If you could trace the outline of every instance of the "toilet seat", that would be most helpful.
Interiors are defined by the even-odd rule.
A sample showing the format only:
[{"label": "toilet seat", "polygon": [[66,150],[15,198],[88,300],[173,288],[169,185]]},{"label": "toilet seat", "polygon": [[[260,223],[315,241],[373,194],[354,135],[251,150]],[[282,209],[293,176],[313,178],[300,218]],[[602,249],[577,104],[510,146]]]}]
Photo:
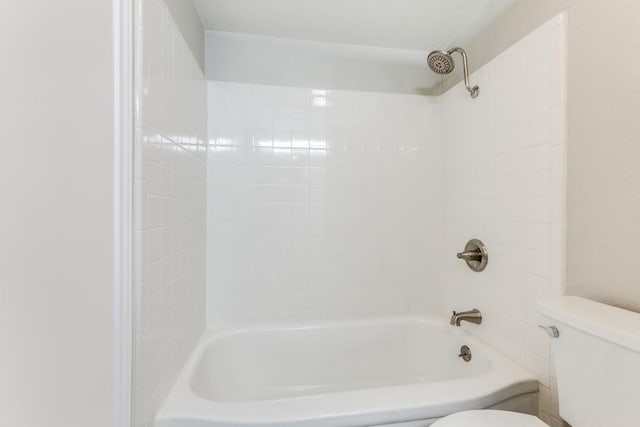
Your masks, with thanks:
[{"label": "toilet seat", "polygon": [[431,427],[549,427],[544,422],[533,416],[520,413],[506,411],[492,410],[475,410],[456,413],[446,417],[434,423]]}]

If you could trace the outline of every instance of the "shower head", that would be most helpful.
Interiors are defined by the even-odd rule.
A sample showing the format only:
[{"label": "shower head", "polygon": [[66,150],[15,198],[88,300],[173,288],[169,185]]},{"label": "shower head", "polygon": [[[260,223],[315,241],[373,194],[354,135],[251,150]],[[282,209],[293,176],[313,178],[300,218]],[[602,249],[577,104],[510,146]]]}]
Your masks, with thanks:
[{"label": "shower head", "polygon": [[455,68],[455,63],[452,56],[454,52],[460,53],[463,59],[464,77],[466,87],[472,98],[476,98],[479,93],[479,86],[470,87],[469,80],[467,55],[463,49],[457,47],[447,51],[441,51],[439,50],[433,51],[428,55],[427,62],[430,69],[437,74],[444,75],[450,74]]},{"label": "shower head", "polygon": [[444,75],[451,73],[455,67],[455,63],[452,56],[448,52],[444,51],[434,51],[429,54],[428,59],[428,65],[433,72]]}]

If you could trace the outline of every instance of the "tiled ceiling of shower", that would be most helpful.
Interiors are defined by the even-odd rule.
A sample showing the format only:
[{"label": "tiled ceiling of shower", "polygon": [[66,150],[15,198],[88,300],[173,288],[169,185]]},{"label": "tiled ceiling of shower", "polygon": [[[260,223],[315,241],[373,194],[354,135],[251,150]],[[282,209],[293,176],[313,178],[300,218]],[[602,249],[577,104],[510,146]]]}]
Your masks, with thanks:
[{"label": "tiled ceiling of shower", "polygon": [[445,49],[472,39],[482,28],[498,16],[510,5],[519,0],[295,0],[194,0],[206,30],[225,31],[322,42],[421,50]]}]

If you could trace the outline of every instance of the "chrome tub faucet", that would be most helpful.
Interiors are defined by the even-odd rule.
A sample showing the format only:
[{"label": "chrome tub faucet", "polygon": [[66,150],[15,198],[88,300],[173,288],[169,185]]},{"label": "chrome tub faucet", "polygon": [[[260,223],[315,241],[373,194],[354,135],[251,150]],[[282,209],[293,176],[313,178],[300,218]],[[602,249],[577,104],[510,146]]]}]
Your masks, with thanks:
[{"label": "chrome tub faucet", "polygon": [[474,309],[469,311],[459,312],[453,311],[450,322],[451,325],[459,327],[462,321],[465,321],[476,324],[482,324],[482,314],[478,309]]}]

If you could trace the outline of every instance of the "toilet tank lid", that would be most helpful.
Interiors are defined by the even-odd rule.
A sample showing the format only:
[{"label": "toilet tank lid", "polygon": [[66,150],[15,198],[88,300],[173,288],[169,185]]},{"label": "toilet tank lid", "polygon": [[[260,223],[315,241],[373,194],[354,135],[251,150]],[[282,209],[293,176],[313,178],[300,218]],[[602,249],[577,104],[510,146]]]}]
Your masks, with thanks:
[{"label": "toilet tank lid", "polygon": [[546,316],[564,324],[594,336],[640,353],[640,314],[620,308],[600,303],[576,296],[563,296],[538,301],[538,310]]}]

